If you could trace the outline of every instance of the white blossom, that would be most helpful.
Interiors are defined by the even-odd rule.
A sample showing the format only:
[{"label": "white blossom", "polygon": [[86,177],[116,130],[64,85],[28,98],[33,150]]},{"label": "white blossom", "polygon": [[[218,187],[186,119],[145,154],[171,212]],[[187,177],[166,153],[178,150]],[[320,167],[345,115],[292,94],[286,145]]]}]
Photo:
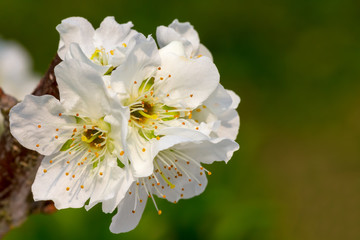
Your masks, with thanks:
[{"label": "white blossom", "polygon": [[173,42],[159,51],[153,39],[150,37],[146,40],[139,40],[124,63],[112,72],[109,86],[119,97],[119,101],[130,109],[129,133],[127,139],[127,155],[130,161],[134,176],[139,177],[149,176],[154,170],[153,158],[157,155],[156,144],[164,136],[160,133],[164,128],[185,129],[210,133],[207,125],[198,123],[192,119],[192,111],[200,105],[215,90],[219,83],[219,75],[216,67],[209,58],[188,59],[184,57],[184,48],[181,42]]},{"label": "white blossom", "polygon": [[99,202],[104,202],[103,207],[107,211],[111,211],[116,207],[117,203],[105,201],[113,198],[116,192],[126,191],[133,180],[126,172],[127,167],[123,168],[118,167],[118,161],[126,163],[123,159],[124,151],[123,145],[127,131],[127,120],[129,116],[129,111],[112,100],[113,96],[109,95],[100,74],[86,64],[73,59],[65,61],[56,66],[55,71],[60,94],[60,101],[50,95],[37,96],[27,95],[23,101],[11,109],[10,116],[10,129],[13,136],[24,146],[45,156],[42,161],[31,189],[35,200],[53,200],[57,209],[72,207],[82,207],[90,197],[89,205],[92,206]]},{"label": "white blossom", "polygon": [[136,182],[133,183],[125,197],[119,204],[117,214],[113,217],[110,230],[115,233],[119,233],[129,231],[136,227],[140,219],[146,204],[147,198],[151,199],[159,215],[162,213],[156,203],[154,196],[166,199],[171,202],[176,203],[181,199],[191,198],[202,193],[207,185],[207,181],[206,174],[211,175],[209,171],[201,165],[201,163],[210,164],[215,161],[223,161],[227,162],[238,148],[238,144],[229,139],[211,139],[207,136],[199,132],[195,132],[192,130],[186,130],[176,135],[168,135],[164,137],[164,143],[159,150],[160,150],[154,160],[155,170],[149,177],[136,178]]},{"label": "white blossom", "polygon": [[86,19],[79,17],[71,17],[63,20],[56,28],[60,35],[58,54],[63,61],[68,53],[70,54],[69,49],[72,43],[74,46],[73,55],[76,50],[75,57],[86,63],[91,65],[99,71],[105,74],[109,73],[118,66],[125,60],[126,54],[133,46],[135,39],[143,36],[136,31],[131,29],[133,26],[132,22],[121,24],[117,23],[113,17],[106,17],[102,22],[99,28],[95,30],[91,24]]},{"label": "white blossom", "polygon": [[[240,119],[236,109],[240,102],[239,96],[231,90],[226,90],[220,83],[216,90],[210,95],[206,101],[194,111],[193,117],[201,122],[205,122],[208,124],[213,125],[213,137],[226,137],[235,140],[240,126]],[[204,56],[208,57],[212,59],[212,56],[209,50],[203,45],[201,43],[197,32],[189,22],[182,23],[175,19],[168,27],[160,26],[157,29],[157,40],[160,47],[165,47],[173,41],[181,41],[185,47],[186,56],[189,58],[198,58]]]}]

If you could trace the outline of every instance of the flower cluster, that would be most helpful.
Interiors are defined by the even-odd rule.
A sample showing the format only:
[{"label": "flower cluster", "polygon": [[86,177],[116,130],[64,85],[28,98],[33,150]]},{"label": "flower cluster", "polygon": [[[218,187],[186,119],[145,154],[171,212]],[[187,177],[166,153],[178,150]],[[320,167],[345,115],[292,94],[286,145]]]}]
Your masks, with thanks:
[{"label": "flower cluster", "polygon": [[12,135],[24,146],[45,156],[38,170],[32,189],[35,200],[53,200],[57,209],[83,207],[89,209],[98,203],[102,203],[102,210],[107,213],[117,210],[110,227],[111,232],[118,233],[129,231],[136,227],[140,219],[148,198],[152,201],[159,215],[163,212],[156,205],[156,197],[163,198],[175,203],[182,199],[190,198],[203,192],[207,184],[206,175],[212,175],[201,163],[210,164],[215,161],[228,161],[239,147],[235,140],[239,126],[239,118],[236,109],[241,99],[233,92],[225,89],[219,82],[220,77],[209,50],[201,44],[197,33],[189,23],[181,23],[176,20],[167,27],[161,26],[157,28],[156,34],[158,46],[151,36],[147,37],[132,29],[133,23],[119,24],[111,17],[105,18],[98,29],[94,29],[88,21],[78,16],[63,20],[57,27],[60,37],[58,54],[63,61],[54,70],[60,93],[60,100],[48,95],[38,97],[29,95],[10,111],[10,126]]}]

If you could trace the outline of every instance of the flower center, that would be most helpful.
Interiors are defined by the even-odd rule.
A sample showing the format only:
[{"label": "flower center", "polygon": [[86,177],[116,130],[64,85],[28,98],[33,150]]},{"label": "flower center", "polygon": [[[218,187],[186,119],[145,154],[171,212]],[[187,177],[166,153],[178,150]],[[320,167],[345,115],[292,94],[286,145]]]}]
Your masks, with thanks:
[{"label": "flower center", "polygon": [[[139,134],[147,140],[158,136],[154,135],[154,130],[158,129],[158,127],[162,125],[167,121],[173,120],[180,117],[187,117],[191,118],[191,112],[187,109],[179,109],[172,107],[166,105],[161,102],[161,98],[157,96],[157,85],[154,77],[150,77],[149,79],[143,80],[137,90],[132,91],[132,95],[130,96],[129,100],[125,105],[129,106],[130,110],[130,121],[131,126],[139,129]],[[139,83],[135,82],[133,86]]]},{"label": "flower center", "polygon": [[109,59],[110,55],[108,54],[114,55],[114,50],[110,50],[109,52],[106,52],[105,48],[100,48],[102,49],[97,48],[96,49],[92,55],[91,55],[90,59],[95,63],[99,65],[105,66],[109,64]]},{"label": "flower center", "polygon": [[106,132],[100,131],[102,130],[92,129],[85,129],[81,137],[82,142],[89,144],[90,147],[94,149],[99,150],[103,148],[105,146],[106,142],[106,136],[107,136]]}]

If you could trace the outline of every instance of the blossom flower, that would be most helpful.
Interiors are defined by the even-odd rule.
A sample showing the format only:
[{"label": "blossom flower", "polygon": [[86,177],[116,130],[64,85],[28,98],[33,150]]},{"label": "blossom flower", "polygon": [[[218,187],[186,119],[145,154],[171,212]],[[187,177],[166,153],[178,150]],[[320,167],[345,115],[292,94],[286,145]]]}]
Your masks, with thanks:
[{"label": "blossom flower", "polygon": [[127,60],[112,72],[109,82],[109,87],[118,94],[120,103],[130,108],[130,117],[127,142],[127,151],[134,177],[142,177],[152,175],[154,168],[153,160],[157,153],[155,149],[155,141],[160,141],[163,136],[160,132],[163,128],[172,127],[178,129],[191,129],[195,131],[211,132],[205,124],[200,124],[191,119],[192,111],[204,101],[216,88],[219,83],[219,75],[216,67],[209,58],[188,59],[184,57],[184,48],[181,42],[174,42],[158,51],[155,41],[150,37],[146,40],[139,40],[128,56]]},{"label": "blossom flower", "polygon": [[39,77],[31,71],[32,63],[31,58],[24,48],[20,45],[15,42],[2,40],[0,38],[0,86],[9,94],[19,99],[23,99],[25,95],[31,92],[35,87],[38,81]]},{"label": "blossom flower", "polygon": [[[30,93],[35,87],[40,77],[33,73],[31,69],[32,65],[31,59],[29,55],[23,47],[17,43],[12,41],[7,41],[0,39],[0,86],[6,93],[11,95],[20,100],[24,98],[25,95]],[[0,134],[3,130],[3,117],[0,113]]]},{"label": "blossom flower", "polygon": [[118,24],[113,17],[106,17],[102,22],[99,28],[95,30],[92,26],[86,19],[79,17],[71,17],[63,20],[56,28],[60,35],[60,39],[58,53],[59,57],[63,60],[68,53],[71,43],[76,43],[73,47],[78,52],[77,57],[82,61],[93,66],[93,67],[104,74],[109,73],[123,62],[127,52],[132,46],[136,38],[143,36],[136,31],[131,29],[133,26],[132,21],[124,24]]},{"label": "blossom flower", "polygon": [[[11,109],[10,116],[10,129],[13,136],[24,146],[41,154],[45,155],[37,172],[32,188],[35,201],[42,200],[53,200],[56,208],[61,209],[71,207],[81,207],[90,198],[89,206],[92,206],[99,202],[103,202],[103,210],[112,211],[118,204],[107,200],[112,198],[115,192],[127,191],[132,181],[125,169],[118,167],[118,161],[126,163],[122,158],[124,154],[123,145],[126,134],[126,128],[129,111],[116,103],[108,93],[100,74],[88,65],[73,59],[61,62],[55,69],[56,76],[60,94],[60,101],[50,95],[38,96],[27,95],[23,101]],[[117,189],[123,186],[123,190]],[[118,184],[119,180],[123,184]]]},{"label": "blossom flower", "polygon": [[165,46],[174,41],[179,41],[183,43],[185,49],[186,55],[189,58],[197,57],[206,56],[212,59],[212,56],[210,52],[204,45],[200,43],[200,39],[198,34],[192,25],[188,22],[182,23],[175,19],[168,27],[162,26],[158,26],[156,33],[158,43],[161,48]]},{"label": "blossom flower", "polygon": [[[108,82],[109,88],[118,94],[120,102],[130,108],[130,116],[127,141],[127,150],[132,174],[136,181],[130,188],[128,193],[118,206],[118,212],[114,217],[110,230],[116,233],[129,231],[135,227],[139,221],[148,195],[153,200],[156,208],[157,206],[153,197],[154,194],[173,202],[177,202],[181,198],[189,198],[199,194],[204,190],[207,182],[205,175],[206,170],[201,166],[201,162],[210,163],[223,160],[228,161],[234,151],[238,149],[238,145],[232,139],[218,138],[209,138],[212,128],[206,123],[201,123],[192,119],[193,111],[199,107],[219,87],[219,75],[215,66],[210,58],[206,57],[188,58],[186,54],[186,48],[181,41],[173,41],[161,49],[157,49],[153,39],[150,37],[146,40],[139,40],[123,64],[113,71]],[[157,209],[160,215],[162,210]]]},{"label": "blossom flower", "polygon": [[[193,118],[201,122],[205,122],[213,126],[213,137],[226,137],[235,140],[240,126],[240,119],[236,109],[240,102],[239,96],[231,90],[226,90],[220,83],[214,92],[209,96],[207,100],[193,112]],[[167,27],[163,26],[159,26],[156,33],[158,42],[160,47],[165,47],[173,41],[181,41],[185,47],[186,56],[189,58],[198,58],[204,56],[208,57],[212,59],[212,56],[210,52],[205,46],[201,44],[198,34],[192,25],[189,22],[181,23],[176,19]]]},{"label": "blossom flower", "polygon": [[211,173],[200,164],[203,163],[210,164],[215,161],[223,161],[227,162],[238,148],[238,144],[229,139],[211,139],[204,134],[190,130],[182,130],[181,134],[173,135],[165,134],[168,129],[163,131],[165,135],[163,144],[158,148],[159,152],[154,160],[155,170],[151,176],[139,178],[136,178],[136,182],[132,184],[128,192],[119,204],[117,214],[113,217],[110,230],[115,233],[127,232],[136,227],[140,219],[146,204],[147,199],[151,198],[159,215],[163,212],[158,209],[155,199],[153,195],[166,199],[176,204],[181,199],[185,199],[193,197],[203,192],[207,184],[206,172],[209,176]]}]

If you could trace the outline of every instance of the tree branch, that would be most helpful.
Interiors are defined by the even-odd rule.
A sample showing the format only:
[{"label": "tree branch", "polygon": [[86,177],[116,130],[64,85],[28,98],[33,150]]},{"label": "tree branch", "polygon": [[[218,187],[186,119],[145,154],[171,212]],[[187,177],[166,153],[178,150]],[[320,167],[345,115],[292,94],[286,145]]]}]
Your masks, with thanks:
[{"label": "tree branch", "polygon": [[[34,180],[38,168],[42,160],[43,156],[34,151],[29,150],[21,146],[10,133],[9,124],[9,111],[18,102],[14,97],[7,95],[0,87],[0,108],[4,118],[4,130],[0,139],[0,238],[2,238],[8,231],[24,222],[29,215],[35,213],[51,213],[57,210],[51,201],[44,201],[34,202],[31,190],[31,186]],[[40,81],[38,85],[32,94],[38,96],[47,94],[55,96],[59,100],[59,93],[54,72],[54,67],[62,61],[57,54],[52,61],[46,74]]]}]

